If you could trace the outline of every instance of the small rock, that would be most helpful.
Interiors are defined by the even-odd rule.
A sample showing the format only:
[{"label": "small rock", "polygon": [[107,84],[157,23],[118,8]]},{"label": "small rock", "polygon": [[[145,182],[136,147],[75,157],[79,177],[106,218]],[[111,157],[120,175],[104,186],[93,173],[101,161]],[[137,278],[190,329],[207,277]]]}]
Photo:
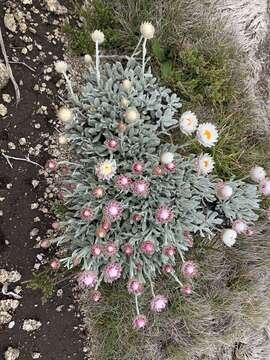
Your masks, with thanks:
[{"label": "small rock", "polygon": [[26,143],[26,139],[24,138],[20,138],[19,140],[19,144],[22,146],[24,146]]},{"label": "small rock", "polygon": [[12,319],[12,314],[11,316],[8,312],[4,311],[0,311],[0,324],[5,324],[9,323]]},{"label": "small rock", "polygon": [[67,13],[68,11],[66,7],[59,4],[58,0],[45,0],[46,5],[48,10],[58,15],[62,15]]},{"label": "small rock", "polygon": [[19,281],[21,278],[21,274],[17,271],[13,271],[9,272],[9,273],[7,281],[8,282],[10,283]]},{"label": "small rock", "polygon": [[2,94],[3,101],[7,103],[10,103],[11,102],[11,98],[10,94]]},{"label": "small rock", "polygon": [[6,67],[3,63],[0,62],[0,90],[6,86],[9,80],[9,77],[10,79],[9,73]]},{"label": "small rock", "polygon": [[22,3],[25,5],[32,5],[32,0],[22,0]]},{"label": "small rock", "polygon": [[32,179],[32,185],[35,189],[39,184],[39,181],[34,179],[33,181]]},{"label": "small rock", "polygon": [[0,105],[0,116],[2,116],[3,117],[7,115],[7,109],[5,105],[1,104]]},{"label": "small rock", "polygon": [[11,329],[15,326],[15,321],[11,321],[8,325],[8,328]]},{"label": "small rock", "polygon": [[16,32],[16,22],[13,14],[7,13],[6,13],[4,17],[4,24],[7,29],[12,32]]},{"label": "small rock", "polygon": [[24,320],[23,326],[23,330],[27,332],[29,332],[37,330],[41,327],[42,323],[38,321],[33,319],[27,319],[29,320]]},{"label": "small rock", "polygon": [[5,269],[0,269],[0,283],[2,283],[2,284],[8,281],[7,280],[9,276],[8,270],[7,272]]},{"label": "small rock", "polygon": [[19,357],[20,353],[21,352],[17,349],[10,347],[6,350],[4,357],[5,355],[5,360],[15,360]]},{"label": "small rock", "polygon": [[35,359],[39,359],[41,357],[41,353],[37,352],[33,352],[32,354],[32,358]]},{"label": "small rock", "polygon": [[6,300],[0,300],[0,311],[5,312],[10,310],[14,311],[18,306],[19,305],[19,301],[17,300],[12,299],[8,299]]}]

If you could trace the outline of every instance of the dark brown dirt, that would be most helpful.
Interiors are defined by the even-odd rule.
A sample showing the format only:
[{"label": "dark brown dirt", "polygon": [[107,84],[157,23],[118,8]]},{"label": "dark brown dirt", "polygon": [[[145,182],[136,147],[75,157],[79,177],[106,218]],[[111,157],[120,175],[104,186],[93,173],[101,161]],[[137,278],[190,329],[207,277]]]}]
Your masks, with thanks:
[{"label": "dark brown dirt", "polygon": [[[5,104],[8,109],[8,115],[5,119],[0,118],[0,148],[12,156],[25,157],[28,149],[44,142],[41,133],[52,133],[53,129],[48,120],[55,117],[55,111],[52,102],[57,103],[57,93],[56,82],[59,78],[54,75],[46,84],[53,92],[52,96],[32,90],[35,84],[44,82],[43,75],[44,65],[51,65],[54,61],[53,56],[57,55],[61,60],[63,53],[63,45],[59,40],[55,45],[47,39],[46,32],[53,33],[58,25],[53,24],[54,20],[59,20],[58,16],[51,14],[47,16],[48,12],[39,0],[33,0],[33,6],[39,10],[38,14],[33,13],[31,5],[23,6],[21,0],[14,0],[10,2],[1,0],[0,13],[0,23],[9,57],[15,54],[23,61],[35,69],[34,73],[21,64],[12,64],[14,75],[18,83],[22,81],[20,87],[22,100],[17,108],[14,100],[9,104]],[[41,358],[46,360],[83,359],[82,340],[77,310],[73,303],[71,284],[65,284],[62,297],[55,296],[45,305],[41,305],[41,292],[28,289],[23,285],[23,298],[13,317],[15,325],[11,330],[5,325],[0,331],[0,359],[9,345],[20,349],[20,360],[30,360],[32,352],[41,352]],[[30,239],[30,231],[34,228],[39,228],[39,236],[45,237],[47,229],[52,221],[49,216],[45,216],[40,210],[31,210],[31,205],[44,195],[45,185],[44,179],[38,175],[39,168],[29,163],[11,160],[13,168],[8,165],[4,158],[0,156],[0,197],[6,198],[0,204],[3,215],[0,219],[0,267],[9,270],[18,270],[22,275],[22,281],[30,279],[32,270],[37,254],[45,252],[40,249],[33,248],[37,243],[35,239]],[[10,3],[20,7],[24,12],[29,11],[34,22],[38,23],[36,35],[28,31],[25,33],[42,46],[42,50],[46,55],[37,62],[31,61],[40,54],[36,46],[26,57],[20,50],[27,45],[20,39],[23,35],[20,31],[11,39],[7,37],[8,32],[3,25],[3,16]],[[23,319],[38,319],[42,324],[42,328],[30,334],[22,330]],[[42,149],[39,155],[31,158],[43,166],[49,155]],[[14,97],[14,91],[11,82],[0,93],[0,103],[4,103],[2,99],[2,93],[8,93]],[[40,115],[35,113],[41,105],[47,106],[48,115]],[[24,136],[27,140],[27,146],[20,146],[18,140]],[[35,190],[31,183],[32,179],[37,179],[41,182]],[[16,146],[16,150],[11,150],[7,147],[9,142],[13,142]],[[58,305],[65,305],[60,313],[55,310]],[[39,217],[42,221],[34,223],[34,217]],[[42,124],[40,129],[34,128],[36,123]],[[48,19],[48,23],[42,21],[44,14]],[[7,296],[0,295],[0,299],[7,299]],[[65,1],[61,1],[62,5],[67,5]],[[6,188],[11,182],[12,188]]]}]

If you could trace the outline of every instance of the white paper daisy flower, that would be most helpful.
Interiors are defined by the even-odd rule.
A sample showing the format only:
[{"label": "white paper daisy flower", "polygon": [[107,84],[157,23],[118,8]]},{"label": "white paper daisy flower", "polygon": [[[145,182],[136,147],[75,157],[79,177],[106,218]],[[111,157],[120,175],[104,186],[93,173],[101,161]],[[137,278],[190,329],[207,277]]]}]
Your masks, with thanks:
[{"label": "white paper daisy flower", "polygon": [[100,180],[108,180],[112,178],[115,175],[117,167],[116,164],[117,163],[113,160],[107,160],[100,162],[96,167],[96,174]]},{"label": "white paper daisy flower", "polygon": [[180,128],[180,129],[185,135],[189,135],[193,133],[197,128],[198,124],[198,120],[195,114],[190,111],[186,111],[188,112],[184,112],[181,117],[179,122]]},{"label": "white paper daisy flower", "polygon": [[200,125],[199,126],[197,130],[197,138],[200,143],[204,146],[207,147],[213,147],[218,140],[218,136],[219,138],[218,132],[215,126],[211,123],[204,123]]},{"label": "white paper daisy flower", "polygon": [[149,22],[143,22],[140,27],[140,31],[142,35],[145,39],[152,39],[154,37],[155,29],[153,25]]},{"label": "white paper daisy flower", "polygon": [[201,154],[197,160],[197,162],[196,163],[199,174],[207,175],[209,173],[213,171],[214,167],[214,161],[212,157],[208,154]]},{"label": "white paper daisy flower", "polygon": [[103,32],[99,30],[95,30],[91,35],[91,37],[93,41],[98,43],[99,44],[103,43],[105,39],[104,33]]}]

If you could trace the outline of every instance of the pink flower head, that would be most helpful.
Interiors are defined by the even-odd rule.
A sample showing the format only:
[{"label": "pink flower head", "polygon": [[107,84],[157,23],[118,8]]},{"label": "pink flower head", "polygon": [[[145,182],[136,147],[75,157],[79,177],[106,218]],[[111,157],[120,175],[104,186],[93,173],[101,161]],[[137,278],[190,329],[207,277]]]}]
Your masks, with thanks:
[{"label": "pink flower head", "polygon": [[95,291],[91,291],[90,295],[90,299],[95,302],[98,302],[101,298],[101,292],[97,290],[93,290]]},{"label": "pink flower head", "polygon": [[168,256],[166,257],[171,257],[175,255],[176,251],[176,248],[173,246],[165,246],[162,251],[164,255]]},{"label": "pink flower head", "polygon": [[144,167],[144,163],[142,162],[134,162],[136,163],[132,164],[132,168],[131,168],[133,173],[140,174],[143,172]]},{"label": "pink flower head", "polygon": [[143,289],[143,285],[139,280],[135,279],[130,279],[127,285],[127,288],[129,293],[138,295],[142,293]]},{"label": "pink flower head", "polygon": [[102,245],[98,244],[93,244],[91,247],[91,254],[96,257],[101,255],[102,253],[102,249],[103,251]]},{"label": "pink flower head", "polygon": [[139,329],[143,329],[147,324],[147,319],[145,315],[140,315],[142,314],[138,315],[134,318],[134,319],[132,324],[134,329],[139,330]]},{"label": "pink flower head", "polygon": [[154,242],[150,240],[147,240],[143,241],[140,245],[140,250],[144,253],[150,255],[152,255],[154,252],[155,251]]},{"label": "pink flower head", "polygon": [[102,187],[98,186],[97,187],[93,189],[92,193],[94,197],[98,199],[103,197],[104,195],[104,189]]},{"label": "pink flower head", "polygon": [[113,138],[110,138],[105,141],[105,145],[107,148],[108,149],[112,151],[115,151],[118,147],[119,145],[117,140]]},{"label": "pink flower head", "polygon": [[124,123],[122,122],[118,122],[120,123],[117,123],[117,129],[120,133],[124,133],[126,131],[127,127],[128,126]]},{"label": "pink flower head", "polygon": [[162,166],[158,165],[155,165],[152,170],[152,174],[156,176],[160,176],[164,174],[164,172]]},{"label": "pink flower head", "polygon": [[164,295],[156,295],[151,301],[150,306],[151,310],[155,312],[160,312],[166,308],[168,302],[168,298]]},{"label": "pink flower head", "polygon": [[57,162],[55,160],[51,159],[49,160],[48,160],[46,164],[46,168],[51,171],[55,171],[57,167]]},{"label": "pink flower head", "polygon": [[185,296],[189,296],[192,292],[192,286],[189,284],[187,284],[183,286],[181,290],[182,294]]},{"label": "pink flower head", "polygon": [[56,221],[57,222],[53,222],[51,225],[52,229],[56,231],[60,230],[60,223]]},{"label": "pink flower head", "polygon": [[91,271],[83,271],[85,272],[81,272],[78,277],[78,282],[80,286],[85,287],[94,287],[97,281],[97,276],[95,272]]},{"label": "pink flower head", "polygon": [[68,174],[70,169],[69,169],[68,165],[64,165],[66,164],[62,165],[61,164],[60,170],[62,175],[64,175]]},{"label": "pink flower head", "polygon": [[60,191],[60,193],[59,191],[57,195],[60,200],[64,200],[65,195],[63,191]]},{"label": "pink flower head", "polygon": [[119,263],[113,262],[107,264],[104,269],[104,281],[108,283],[111,283],[121,277],[122,269],[121,265]]},{"label": "pink flower head", "polygon": [[50,244],[50,241],[47,239],[45,239],[40,242],[40,247],[44,249],[45,249],[49,248]]},{"label": "pink flower head", "polygon": [[198,271],[197,266],[193,261],[186,261],[182,264],[181,271],[183,276],[187,278],[191,278],[197,275]]},{"label": "pink flower head", "polygon": [[150,184],[146,181],[142,179],[141,180],[137,180],[133,182],[132,187],[133,193],[141,197],[145,196],[148,193]]},{"label": "pink flower head", "polygon": [[53,259],[50,264],[51,268],[55,270],[59,269],[60,267],[60,261],[57,259]]},{"label": "pink flower head", "polygon": [[270,181],[267,177],[266,179],[262,180],[259,185],[259,190],[262,195],[266,196],[270,195]]},{"label": "pink flower head", "polygon": [[104,248],[107,255],[110,256],[114,256],[117,252],[118,249],[116,245],[112,242],[108,242],[105,246]]},{"label": "pink flower head", "polygon": [[117,176],[115,184],[119,189],[128,189],[131,183],[131,179],[128,176],[124,175],[120,175],[118,176]]},{"label": "pink flower head", "polygon": [[112,200],[105,205],[104,212],[105,216],[112,221],[114,221],[120,219],[122,215],[123,211],[123,207],[121,203],[117,201],[113,200]]},{"label": "pink flower head", "polygon": [[187,229],[186,228],[183,232],[184,239],[187,245],[187,246],[192,247],[193,247],[194,243],[192,236],[190,233],[191,232]]},{"label": "pink flower head", "polygon": [[107,232],[108,231],[109,231],[111,227],[111,223],[109,219],[105,217],[105,218],[102,219],[101,224],[101,229]]},{"label": "pink flower head", "polygon": [[159,207],[156,212],[156,221],[160,224],[166,224],[172,222],[173,218],[174,218],[174,214],[171,208],[168,207],[164,205],[163,205]]},{"label": "pink flower head", "polygon": [[246,223],[242,220],[235,220],[232,225],[232,229],[236,231],[237,233],[238,234],[242,234],[246,232],[244,231],[246,231],[248,227]]},{"label": "pink flower head", "polygon": [[87,207],[85,208],[81,211],[81,219],[85,220],[86,221],[91,221],[93,218],[93,210],[91,208]]},{"label": "pink flower head", "polygon": [[71,190],[69,191],[73,191],[76,190],[77,186],[77,184],[73,183],[70,183],[66,184],[66,189]]},{"label": "pink flower head", "polygon": [[139,222],[141,219],[141,215],[137,213],[134,213],[132,216],[132,220],[136,222]]},{"label": "pink flower head", "polygon": [[127,243],[123,245],[122,248],[123,253],[127,256],[131,256],[133,253],[133,246],[131,244]]},{"label": "pink flower head", "polygon": [[170,173],[175,171],[176,167],[176,163],[174,160],[173,162],[166,164],[164,164],[164,169],[165,171]]},{"label": "pink flower head", "polygon": [[172,273],[173,269],[173,266],[170,264],[164,264],[162,267],[163,272],[168,274]]},{"label": "pink flower head", "polygon": [[254,228],[248,227],[245,232],[245,235],[248,236],[253,236],[256,232]]}]

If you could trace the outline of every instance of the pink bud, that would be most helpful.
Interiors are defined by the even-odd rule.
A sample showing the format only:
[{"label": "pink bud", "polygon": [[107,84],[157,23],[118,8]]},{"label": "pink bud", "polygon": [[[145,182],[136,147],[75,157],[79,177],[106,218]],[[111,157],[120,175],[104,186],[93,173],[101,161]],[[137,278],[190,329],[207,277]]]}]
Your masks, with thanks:
[{"label": "pink bud", "polygon": [[159,176],[163,175],[163,170],[161,166],[159,165],[155,165],[152,170],[152,174],[156,176]]},{"label": "pink bud", "polygon": [[131,256],[133,253],[133,246],[131,244],[127,243],[122,246],[122,250],[126,256]]},{"label": "pink bud", "polygon": [[60,261],[57,259],[53,259],[55,260],[52,260],[50,264],[51,268],[55,270],[60,268]]},{"label": "pink bud", "polygon": [[53,222],[52,225],[51,224],[53,230],[58,231],[60,228],[60,223],[58,222]]},{"label": "pink bud", "polygon": [[181,290],[182,294],[185,296],[189,296],[192,292],[192,286],[189,284],[185,285],[184,285]]},{"label": "pink bud", "polygon": [[46,164],[46,168],[51,171],[55,171],[57,167],[57,162],[55,160],[51,159],[52,160],[48,160]]},{"label": "pink bud", "polygon": [[49,248],[50,244],[50,241],[47,239],[45,239],[40,242],[40,247],[44,249],[45,249]]},{"label": "pink bud", "polygon": [[162,251],[164,255],[165,255],[169,257],[171,257],[175,255],[176,249],[174,246],[165,246]]},{"label": "pink bud", "polygon": [[182,274],[184,277],[191,278],[197,275],[198,270],[197,269],[197,265],[192,261],[187,261],[183,263],[181,269]]},{"label": "pink bud", "polygon": [[141,162],[135,162],[132,166],[132,172],[137,173],[142,173],[143,169],[143,163]]},{"label": "pink bud", "polygon": [[146,326],[147,322],[147,318],[143,315],[137,315],[134,319],[132,324],[134,329],[138,329],[136,330],[142,329]]},{"label": "pink bud", "polygon": [[173,266],[170,264],[164,264],[162,267],[163,272],[168,274],[172,272],[173,270]]},{"label": "pink bud", "polygon": [[91,292],[90,295],[90,299],[95,302],[97,302],[101,299],[101,295],[100,291],[96,290],[95,290]]},{"label": "pink bud", "polygon": [[141,215],[137,213],[134,213],[132,216],[132,220],[136,222],[139,222],[141,219]]},{"label": "pink bud", "polygon": [[94,197],[98,199],[103,197],[104,195],[104,189],[101,187],[99,186],[95,188],[92,193]]}]

